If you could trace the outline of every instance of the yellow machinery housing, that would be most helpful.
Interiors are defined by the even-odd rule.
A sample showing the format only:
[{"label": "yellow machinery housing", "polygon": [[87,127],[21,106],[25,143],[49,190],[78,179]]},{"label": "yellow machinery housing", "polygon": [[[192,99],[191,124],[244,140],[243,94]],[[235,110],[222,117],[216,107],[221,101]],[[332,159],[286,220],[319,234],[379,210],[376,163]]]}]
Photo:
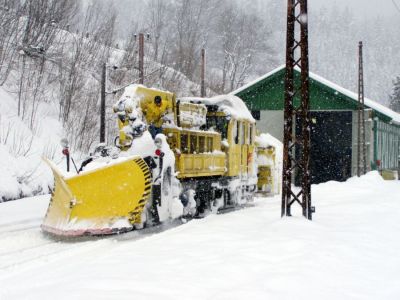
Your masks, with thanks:
[{"label": "yellow machinery housing", "polygon": [[257,192],[268,195],[273,193],[273,187],[275,183],[273,177],[273,172],[275,167],[276,161],[276,150],[274,146],[263,147],[257,146],[257,152],[258,168],[257,175],[258,179],[257,184]]},{"label": "yellow machinery housing", "polygon": [[[209,105],[207,100],[193,99],[190,104],[205,105],[207,109],[206,122],[199,129],[173,128],[165,127],[162,132],[167,136],[169,145],[175,154],[177,177],[181,182],[184,189],[195,189],[199,212],[214,205],[223,209],[246,203],[253,195],[256,189],[256,183],[254,171],[255,147],[255,123],[253,119],[238,118],[223,111],[216,105]],[[181,102],[177,100],[178,121]],[[215,204],[215,199],[220,199],[219,204]]]},{"label": "yellow machinery housing", "polygon": [[168,144],[175,153],[175,159],[176,163],[175,167],[178,172],[177,178],[189,178],[209,176],[222,176],[225,172],[225,161],[226,157],[225,153],[221,152],[221,135],[215,132],[195,131],[185,129],[168,128],[164,129],[164,133],[167,137]]},{"label": "yellow machinery housing", "polygon": [[142,111],[146,110],[146,107],[153,102],[156,96],[160,96],[162,100],[163,103],[166,103],[165,107],[169,107],[173,110],[175,110],[176,101],[175,94],[172,93],[167,91],[164,91],[156,89],[149,88],[142,86],[137,86],[135,92],[136,96],[140,99],[140,106],[142,110]]},{"label": "yellow machinery housing", "polygon": [[223,112],[207,112],[206,128],[209,131],[172,128],[164,128],[163,133],[167,136],[167,140],[176,157],[176,169],[178,172],[178,178],[185,178],[209,176],[218,176],[235,177],[241,174],[251,174],[253,170],[253,164],[255,144],[254,140],[255,134],[255,123],[248,120],[238,119],[228,116]]},{"label": "yellow machinery housing", "polygon": [[[129,149],[131,144],[131,138],[125,133],[124,128],[129,125],[129,120],[128,116],[136,109],[139,107],[143,113],[144,117],[149,124],[153,122],[160,122],[163,115],[169,111],[171,111],[176,117],[176,99],[174,93],[148,88],[140,85],[135,87],[135,97],[134,101],[137,101],[138,107],[134,107],[132,105],[127,105],[124,103],[122,108],[118,107],[118,105],[114,106],[114,113],[118,113],[118,125],[119,131],[118,144],[121,150],[125,151]],[[154,100],[156,96],[161,97],[163,105],[160,109],[154,110]],[[128,100],[132,100],[130,96]],[[176,123],[176,118],[173,119]]]}]

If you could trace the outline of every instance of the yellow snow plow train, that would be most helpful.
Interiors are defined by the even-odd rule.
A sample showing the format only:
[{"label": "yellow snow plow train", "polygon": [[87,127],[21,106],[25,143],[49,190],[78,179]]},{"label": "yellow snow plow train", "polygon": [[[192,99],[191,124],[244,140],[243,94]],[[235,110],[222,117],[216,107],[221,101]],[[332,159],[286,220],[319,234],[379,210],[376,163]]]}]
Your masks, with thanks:
[{"label": "yellow snow plow train", "polygon": [[176,99],[173,93],[147,88],[143,86],[131,86],[126,88],[124,93],[113,108],[118,121],[119,135],[115,140],[115,146],[102,146],[99,153],[84,161],[77,175],[64,175],[49,161],[55,180],[55,186],[48,209],[42,225],[43,231],[59,236],[75,236],[112,234],[141,228],[180,217],[201,217],[210,212],[216,212],[247,204],[253,197],[257,189],[257,173],[255,137],[256,133],[255,121],[240,98],[230,95],[226,95],[209,98],[186,98]]}]

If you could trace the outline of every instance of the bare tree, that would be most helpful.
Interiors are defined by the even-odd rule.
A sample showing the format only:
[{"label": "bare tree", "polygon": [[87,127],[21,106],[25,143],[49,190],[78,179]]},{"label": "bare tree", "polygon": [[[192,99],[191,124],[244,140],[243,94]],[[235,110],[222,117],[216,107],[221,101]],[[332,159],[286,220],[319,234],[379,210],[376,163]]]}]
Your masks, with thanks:
[{"label": "bare tree", "polygon": [[398,12],[400,13],[400,4],[399,4],[394,0],[392,0],[392,2]]},{"label": "bare tree", "polygon": [[87,7],[81,26],[82,34],[72,34],[66,33],[65,44],[63,55],[63,60],[59,70],[60,90],[60,118],[65,126],[70,137],[74,147],[87,151],[92,143],[97,140],[98,124],[98,105],[100,86],[100,77],[102,65],[107,62],[113,50],[111,46],[114,40],[114,30],[116,19],[116,13],[109,7],[101,5],[98,1],[93,4]]},{"label": "bare tree", "polygon": [[173,37],[174,42],[171,46],[171,55],[173,67],[187,76],[192,79],[200,59],[200,49],[206,44],[211,23],[214,16],[218,1],[212,0],[178,0],[176,3],[174,20],[173,20],[176,33]]},{"label": "bare tree", "polygon": [[60,66],[60,72],[59,76],[60,84],[60,119],[65,123],[68,121],[69,115],[75,99],[83,97],[82,93],[87,83],[88,77],[93,79],[98,82],[100,78],[100,70],[102,63],[106,61],[109,55],[113,39],[113,31],[116,18],[116,14],[107,12],[98,2],[88,7],[83,19],[82,34],[67,34],[64,40],[65,46],[62,55],[65,59]]},{"label": "bare tree", "polygon": [[76,13],[78,8],[77,1],[67,0],[26,0],[22,6],[23,13],[26,17],[24,28],[21,40],[23,49],[28,55],[34,55],[38,52],[44,52],[52,45],[57,33],[58,29],[64,27]]},{"label": "bare tree", "polygon": [[49,48],[52,47],[57,36],[60,32],[59,26],[63,26],[70,21],[76,12],[78,6],[76,1],[64,0],[59,1],[53,0],[42,0],[38,1],[28,0],[22,4],[18,18],[19,28],[23,28],[20,35],[18,48],[14,45],[15,48],[19,49],[20,70],[20,74],[18,94],[18,115],[28,122],[29,127],[33,129],[35,125],[35,117],[40,102],[44,100],[46,84],[46,78],[49,73],[46,73],[46,61]]},{"label": "bare tree", "polygon": [[4,84],[12,68],[12,61],[15,56],[17,52],[18,36],[21,12],[22,12],[21,6],[20,6],[18,1],[10,0],[3,0],[0,6],[0,87]]},{"label": "bare tree", "polygon": [[221,83],[217,89],[224,94],[228,90],[230,91],[243,84],[252,69],[254,61],[258,51],[265,51],[267,48],[260,38],[260,31],[264,29],[261,21],[256,15],[242,11],[233,3],[226,2],[217,26],[218,38],[221,44],[221,53],[223,57]]},{"label": "bare tree", "polygon": [[148,22],[147,26],[151,35],[152,46],[153,50],[153,60],[158,62],[159,58],[159,53],[162,42],[164,35],[164,33],[168,31],[169,21],[171,14],[169,7],[171,7],[171,2],[164,0],[150,0],[148,3],[148,9],[149,15]]}]

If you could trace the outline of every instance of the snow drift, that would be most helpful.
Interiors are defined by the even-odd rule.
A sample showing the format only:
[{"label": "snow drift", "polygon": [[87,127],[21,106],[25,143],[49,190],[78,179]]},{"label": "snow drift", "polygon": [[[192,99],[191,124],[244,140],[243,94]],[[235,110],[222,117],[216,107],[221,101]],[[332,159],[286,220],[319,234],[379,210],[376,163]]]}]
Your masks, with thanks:
[{"label": "snow drift", "polygon": [[352,178],[343,183],[331,182],[312,186],[312,199],[317,211],[312,222],[303,218],[300,211],[290,218],[280,218],[280,197],[256,199],[255,207],[231,213],[211,216],[153,235],[132,235],[75,243],[53,241],[42,235],[38,226],[47,206],[48,197],[44,196],[0,204],[0,299],[86,299],[94,296],[100,299],[145,299],[300,299],[399,299],[400,240],[399,236],[400,186],[398,181],[383,181],[377,172],[372,172],[360,178]]}]

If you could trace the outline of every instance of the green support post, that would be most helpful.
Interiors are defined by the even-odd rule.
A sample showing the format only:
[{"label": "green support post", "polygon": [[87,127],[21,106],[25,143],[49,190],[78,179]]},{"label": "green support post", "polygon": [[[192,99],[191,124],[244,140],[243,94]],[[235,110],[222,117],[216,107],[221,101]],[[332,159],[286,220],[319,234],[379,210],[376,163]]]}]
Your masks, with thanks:
[{"label": "green support post", "polygon": [[376,170],[378,169],[377,165],[378,155],[378,119],[376,116],[373,121],[374,123],[373,129],[374,135],[374,146],[373,161],[371,167],[372,170]]}]

